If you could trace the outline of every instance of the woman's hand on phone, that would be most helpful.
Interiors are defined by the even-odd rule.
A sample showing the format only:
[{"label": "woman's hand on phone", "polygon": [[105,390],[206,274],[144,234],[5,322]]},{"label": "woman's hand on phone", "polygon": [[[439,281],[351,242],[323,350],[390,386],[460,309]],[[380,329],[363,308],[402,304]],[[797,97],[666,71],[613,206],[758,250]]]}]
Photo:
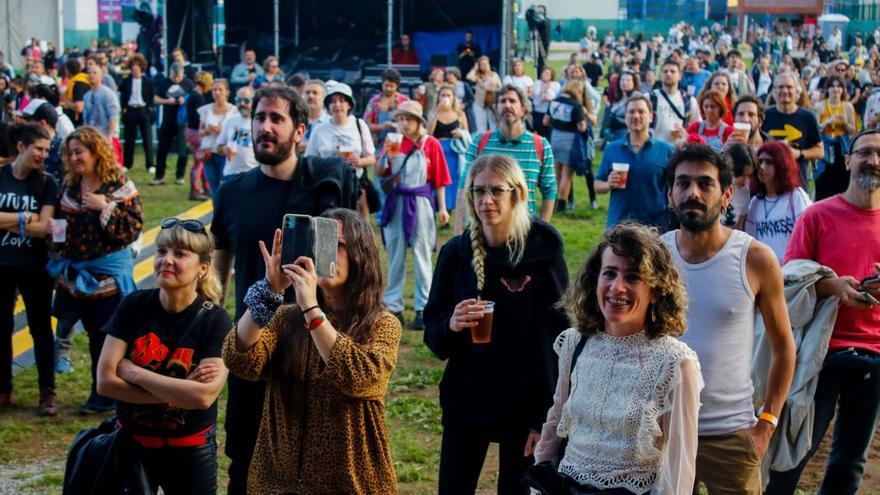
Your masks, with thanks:
[{"label": "woman's hand on phone", "polygon": [[301,308],[305,309],[317,305],[317,288],[318,276],[312,259],[307,257],[301,256],[292,264],[283,265],[282,269],[287,278],[292,282],[295,292],[297,305]]},{"label": "woman's hand on phone", "polygon": [[276,229],[273,239],[271,254],[263,241],[259,241],[259,246],[264,260],[264,264],[266,268],[266,273],[265,277],[269,285],[270,290],[275,293],[281,293],[291,285],[291,281],[281,268],[282,233],[280,229]]}]

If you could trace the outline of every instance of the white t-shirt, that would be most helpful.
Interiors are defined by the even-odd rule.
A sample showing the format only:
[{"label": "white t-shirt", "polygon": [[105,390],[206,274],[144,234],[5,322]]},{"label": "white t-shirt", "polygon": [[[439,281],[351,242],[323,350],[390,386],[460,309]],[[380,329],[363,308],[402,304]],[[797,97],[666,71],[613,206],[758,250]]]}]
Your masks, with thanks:
[{"label": "white t-shirt", "polygon": [[[689,111],[684,115],[686,119],[685,123],[681,120],[663,96],[660,89],[654,90],[656,96],[657,104],[654,116],[655,121],[654,136],[656,139],[669,144],[673,144],[672,130],[676,124],[680,124],[681,128],[686,129],[689,124],[694,121],[702,121],[698,112],[698,105],[694,97],[690,96]],[[685,113],[685,105],[680,91],[677,91],[668,96],[680,112]]]},{"label": "white t-shirt", "polygon": [[223,127],[216,140],[217,146],[224,146],[235,155],[231,159],[227,158],[222,172],[223,176],[246,172],[259,165],[254,156],[251,122],[237,113],[224,122]]},{"label": "white t-shirt", "polygon": [[[198,108],[197,111],[200,117],[201,122],[206,130],[211,126],[219,125],[222,131],[225,121],[235,115],[239,115],[237,108],[231,105],[227,106],[227,110],[225,114],[215,114],[213,111],[213,103],[209,103]],[[200,148],[205,149],[209,149],[215,153],[217,152],[216,145],[217,138],[219,134],[206,133],[201,139]]]},{"label": "white t-shirt", "polygon": [[[337,126],[330,120],[316,125],[312,130],[305,154],[307,156],[331,157],[340,155],[339,150],[342,146],[351,147],[357,156],[362,157],[373,155],[376,150],[367,124],[361,119],[357,119],[350,115],[345,125]],[[362,176],[364,169],[356,168],[358,177]],[[360,129],[356,127],[356,122]]]},{"label": "white t-shirt", "polygon": [[745,227],[746,232],[772,249],[781,263],[796,222],[801,215],[812,203],[808,195],[802,188],[798,187],[794,191],[772,198],[767,197],[761,198],[756,196],[750,201]]},{"label": "white t-shirt", "polygon": [[[546,113],[550,101],[554,100],[558,96],[560,89],[560,84],[554,80],[547,83],[539,79],[535,84],[532,91],[533,109],[534,112],[542,113]],[[546,95],[544,95],[545,87],[547,87]]]},{"label": "white t-shirt", "polygon": [[533,82],[532,78],[526,75],[520,76],[506,75],[503,80],[503,84],[505,85],[509,84],[520,89],[528,96],[529,88],[533,86],[534,82]]}]

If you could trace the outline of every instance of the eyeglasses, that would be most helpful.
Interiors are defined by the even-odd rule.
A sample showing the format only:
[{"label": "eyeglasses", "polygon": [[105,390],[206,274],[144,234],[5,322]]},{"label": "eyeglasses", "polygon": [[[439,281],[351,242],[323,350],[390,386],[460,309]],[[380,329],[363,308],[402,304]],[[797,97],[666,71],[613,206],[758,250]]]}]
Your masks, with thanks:
[{"label": "eyeglasses", "polygon": [[182,220],[175,217],[165,218],[160,224],[161,229],[169,229],[179,225],[186,230],[195,233],[199,233],[207,235],[207,232],[204,223],[198,220],[192,219],[186,220]]},{"label": "eyeglasses", "polygon": [[869,159],[876,154],[880,159],[880,149],[876,148],[859,148],[859,149],[851,151],[851,154],[856,156],[862,159]]},{"label": "eyeglasses", "polygon": [[471,186],[471,193],[476,200],[481,200],[488,194],[494,200],[498,200],[504,198],[509,193],[515,190],[515,188],[508,186],[509,187],[497,186],[490,187],[480,186]]}]

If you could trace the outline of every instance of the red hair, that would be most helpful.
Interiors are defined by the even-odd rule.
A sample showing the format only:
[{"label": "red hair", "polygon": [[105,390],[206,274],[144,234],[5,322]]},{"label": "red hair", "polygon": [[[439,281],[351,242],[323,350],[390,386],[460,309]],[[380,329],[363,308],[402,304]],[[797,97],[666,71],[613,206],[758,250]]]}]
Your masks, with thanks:
[{"label": "red hair", "polygon": [[777,194],[779,195],[791,192],[802,185],[798,164],[793,155],[792,149],[787,143],[779,141],[766,142],[758,149],[757,154],[759,158],[758,166],[754,170],[752,180],[750,182],[752,193],[760,197],[766,196],[767,192],[766,186],[760,181],[758,177],[760,166],[760,157],[762,154],[769,155],[775,167],[775,175],[774,182]]}]

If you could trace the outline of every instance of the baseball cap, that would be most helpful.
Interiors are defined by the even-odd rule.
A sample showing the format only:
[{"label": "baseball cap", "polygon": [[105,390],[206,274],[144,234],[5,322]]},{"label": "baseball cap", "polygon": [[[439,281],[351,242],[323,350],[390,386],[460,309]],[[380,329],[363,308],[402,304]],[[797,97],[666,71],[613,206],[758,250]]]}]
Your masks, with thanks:
[{"label": "baseball cap", "polygon": [[56,124],[58,119],[58,115],[54,107],[44,99],[33,99],[29,103],[22,112],[22,116],[27,120],[32,121],[36,121],[45,120],[49,126],[54,127]]}]

